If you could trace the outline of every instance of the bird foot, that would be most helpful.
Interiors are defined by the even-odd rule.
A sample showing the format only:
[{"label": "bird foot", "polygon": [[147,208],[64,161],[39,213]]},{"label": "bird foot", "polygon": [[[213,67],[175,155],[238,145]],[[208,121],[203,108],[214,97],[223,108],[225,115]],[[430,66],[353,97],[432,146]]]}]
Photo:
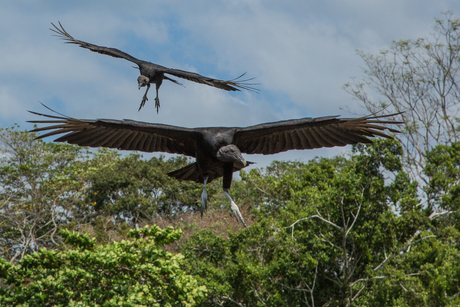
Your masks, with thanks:
[{"label": "bird foot", "polygon": [[201,214],[201,218],[203,217],[203,213],[206,209],[207,211],[208,195],[206,189],[204,188],[202,192],[201,199],[201,208],[200,210]]},{"label": "bird foot", "polygon": [[145,94],[142,100],[139,108],[138,111],[140,111],[142,107],[144,107],[145,104],[148,99],[146,95]]},{"label": "bird foot", "polygon": [[244,219],[241,214],[239,208],[233,200],[231,200],[231,209],[235,216],[237,220],[237,222],[241,222],[247,229],[247,226]]},{"label": "bird foot", "polygon": [[156,97],[155,100],[155,106],[157,110],[157,114],[158,114],[160,105],[160,101],[158,97]]},{"label": "bird foot", "polygon": [[236,218],[238,223],[241,221],[243,225],[247,228],[247,226],[238,207],[231,197],[228,192],[228,188],[224,188],[223,191],[226,196],[230,202],[231,210],[234,214]]}]

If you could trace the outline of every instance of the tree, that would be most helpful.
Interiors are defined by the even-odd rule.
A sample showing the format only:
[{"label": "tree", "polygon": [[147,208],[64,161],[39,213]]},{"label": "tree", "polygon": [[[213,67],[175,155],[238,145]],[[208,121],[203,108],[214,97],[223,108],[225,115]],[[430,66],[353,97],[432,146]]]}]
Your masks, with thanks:
[{"label": "tree", "polygon": [[184,273],[179,267],[184,258],[179,254],[174,255],[160,248],[177,240],[181,232],[172,228],[160,229],[155,226],[129,231],[130,240],[104,245],[97,245],[95,241],[84,234],[64,230],[60,232],[69,249],[61,252],[49,250],[43,248],[38,251],[24,257],[17,265],[11,264],[0,257],[0,276],[6,286],[0,288],[0,305],[5,306],[153,306],[194,306],[204,297],[206,289],[198,283],[196,279]]},{"label": "tree", "polygon": [[454,227],[460,230],[460,224],[458,218],[460,211],[460,143],[457,142],[450,145],[439,145],[427,153],[427,162],[424,171],[427,176],[431,179],[428,185],[423,188],[428,196],[428,204],[427,209],[431,218],[437,220],[436,227],[442,229],[450,227]]},{"label": "tree", "polygon": [[85,203],[92,203],[97,214],[114,216],[119,222],[124,221],[133,226],[138,225],[143,221],[151,220],[159,215],[173,217],[181,212],[198,210],[197,202],[200,192],[198,183],[178,181],[167,176],[168,172],[181,167],[187,163],[186,158],[172,158],[165,161],[163,157],[151,159],[147,161],[142,159],[138,153],[132,153],[122,158],[116,158],[107,163],[99,164],[97,168],[93,166],[95,161],[88,160],[86,168],[96,170],[87,174],[89,187],[86,193]]},{"label": "tree", "polygon": [[349,83],[345,85],[345,89],[356,99],[361,102],[366,109],[373,114],[387,114],[403,112],[395,118],[404,122],[402,132],[403,137],[399,137],[406,153],[405,164],[410,172],[413,179],[420,178],[426,184],[429,180],[423,172],[427,152],[438,144],[448,144],[459,141],[460,135],[458,131],[460,87],[459,79],[460,75],[460,20],[453,17],[453,13],[447,12],[444,20],[437,20],[434,29],[435,33],[428,38],[422,38],[415,40],[401,40],[393,43],[389,50],[382,50],[379,55],[366,54],[359,50],[359,54],[365,63],[364,76],[363,80],[354,79]]},{"label": "tree", "polygon": [[242,174],[242,180],[234,186],[236,196],[253,205],[256,222],[250,227],[233,234],[226,239],[206,230],[196,233],[183,245],[182,252],[186,258],[185,267],[190,274],[202,278],[209,292],[203,306],[422,306],[454,306],[459,303],[460,262],[456,258],[460,253],[458,243],[459,227],[450,223],[441,223],[439,216],[421,206],[418,197],[418,185],[402,168],[402,147],[395,141],[376,140],[372,146],[357,145],[351,158],[317,159],[305,164],[297,162],[274,162],[266,171],[254,170]]},{"label": "tree", "polygon": [[65,144],[57,144],[34,140],[35,135],[24,131],[17,131],[13,128],[0,128],[0,253],[1,257],[12,262],[22,258],[26,254],[36,251],[41,247],[56,248],[58,238],[56,234],[61,226],[69,223],[72,219],[72,206],[79,200],[76,191],[82,187],[81,183],[72,179],[72,175],[75,171],[74,162],[85,157],[86,152],[83,148]]},{"label": "tree", "polygon": [[[199,207],[201,186],[192,182],[181,182],[167,176],[166,173],[187,164],[186,158],[173,158],[166,160],[162,157],[145,160],[136,152],[122,157],[118,151],[105,149],[90,152],[87,148],[59,143],[52,143],[34,139],[36,135],[23,131],[19,131],[13,127],[0,130],[0,255],[13,263],[42,247],[50,249],[60,249],[60,238],[56,233],[61,229],[76,230],[90,233],[100,242],[110,243],[125,238],[130,229],[158,222],[167,226],[174,219],[184,220],[184,214],[194,213]],[[208,191],[211,198],[220,191],[217,180],[208,186]]]}]

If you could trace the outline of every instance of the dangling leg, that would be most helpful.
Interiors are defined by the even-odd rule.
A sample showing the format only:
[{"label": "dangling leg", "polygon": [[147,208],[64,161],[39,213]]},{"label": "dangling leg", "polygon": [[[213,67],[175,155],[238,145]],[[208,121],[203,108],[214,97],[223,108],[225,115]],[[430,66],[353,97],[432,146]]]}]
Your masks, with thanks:
[{"label": "dangling leg", "polygon": [[233,168],[233,162],[229,162],[224,164],[223,171],[223,191],[226,196],[230,202],[231,208],[231,210],[234,214],[237,220],[237,223],[241,221],[244,226],[247,227],[247,226],[242,216],[238,207],[234,201],[232,199],[228,192],[229,187],[230,188],[232,180]]},{"label": "dangling leg", "polygon": [[232,212],[233,212],[237,220],[237,222],[239,222],[241,221],[244,226],[247,227],[247,226],[244,219],[241,214],[239,209],[235,202],[234,202],[228,192],[228,189],[224,188],[223,191],[224,193],[227,197],[230,202]]},{"label": "dangling leg", "polygon": [[142,100],[138,111],[140,111],[143,106],[145,105],[146,101],[148,101],[147,94],[149,90],[150,86],[150,84],[147,84],[147,88]]},{"label": "dangling leg", "polygon": [[158,98],[158,93],[161,83],[159,85],[157,82],[156,87],[156,91],[155,106],[157,110],[157,114],[158,114],[160,105],[159,96]]},{"label": "dangling leg", "polygon": [[207,206],[208,196],[206,189],[206,185],[207,183],[208,177],[204,177],[204,185],[203,190],[201,196],[201,219],[203,216],[203,211],[206,210],[207,210]]}]

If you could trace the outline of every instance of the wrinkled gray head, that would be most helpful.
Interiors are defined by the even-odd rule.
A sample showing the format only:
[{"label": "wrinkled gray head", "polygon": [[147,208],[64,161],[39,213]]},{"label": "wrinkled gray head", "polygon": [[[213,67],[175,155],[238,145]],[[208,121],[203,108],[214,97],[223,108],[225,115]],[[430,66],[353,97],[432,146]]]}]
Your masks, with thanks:
[{"label": "wrinkled gray head", "polygon": [[236,146],[232,144],[231,145],[227,145],[220,148],[217,153],[217,157],[220,161],[229,162],[233,162],[238,163],[243,165],[243,167],[247,165],[247,163],[242,156],[241,152],[240,151],[237,146]]},{"label": "wrinkled gray head", "polygon": [[137,79],[139,87],[137,88],[141,89],[140,88],[148,85],[150,81],[149,78],[143,75],[140,75]]}]

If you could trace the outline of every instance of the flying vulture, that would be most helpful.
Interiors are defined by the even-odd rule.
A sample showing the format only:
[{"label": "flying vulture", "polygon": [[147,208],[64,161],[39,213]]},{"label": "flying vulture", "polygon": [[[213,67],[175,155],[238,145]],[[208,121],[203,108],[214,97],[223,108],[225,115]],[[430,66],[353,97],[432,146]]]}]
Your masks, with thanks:
[{"label": "flying vulture", "polygon": [[204,84],[228,91],[239,91],[243,89],[255,92],[258,92],[258,89],[253,87],[254,83],[248,83],[254,78],[248,79],[242,79],[245,73],[234,79],[226,81],[215,79],[203,76],[196,73],[164,67],[156,64],[138,59],[118,49],[96,45],[75,39],[70,34],[66,32],[59,21],[59,27],[52,23],[53,28],[49,29],[56,33],[56,36],[64,40],[68,43],[75,44],[92,51],[118,58],[123,58],[138,65],[140,71],[140,75],[137,80],[139,89],[147,85],[147,89],[142,99],[139,110],[143,107],[148,99],[147,96],[151,83],[156,84],[156,92],[155,105],[158,113],[160,105],[158,91],[164,79],[168,80],[182,86],[182,84],[164,74],[167,74],[199,83]]},{"label": "flying vulture", "polygon": [[230,196],[228,191],[231,185],[233,172],[238,171],[250,164],[243,158],[242,153],[268,155],[295,149],[310,149],[373,142],[367,137],[376,137],[393,138],[382,131],[386,129],[392,133],[400,132],[382,125],[399,123],[386,118],[392,115],[362,117],[358,118],[339,118],[335,116],[295,119],[261,124],[242,128],[238,127],[222,127],[190,128],[128,120],[97,119],[93,120],[77,119],[65,116],[47,115],[31,111],[34,114],[45,117],[48,119],[28,121],[37,124],[53,124],[40,128],[36,128],[30,132],[49,131],[36,138],[43,138],[54,135],[64,134],[55,140],[55,142],[65,142],[82,146],[111,148],[149,152],[164,152],[184,155],[196,158],[196,162],[169,173],[170,177],[183,180],[189,180],[204,184],[201,199],[201,215],[207,204],[206,184],[215,179],[223,176],[223,191],[230,202],[231,209],[237,220],[246,225],[238,207]]}]

